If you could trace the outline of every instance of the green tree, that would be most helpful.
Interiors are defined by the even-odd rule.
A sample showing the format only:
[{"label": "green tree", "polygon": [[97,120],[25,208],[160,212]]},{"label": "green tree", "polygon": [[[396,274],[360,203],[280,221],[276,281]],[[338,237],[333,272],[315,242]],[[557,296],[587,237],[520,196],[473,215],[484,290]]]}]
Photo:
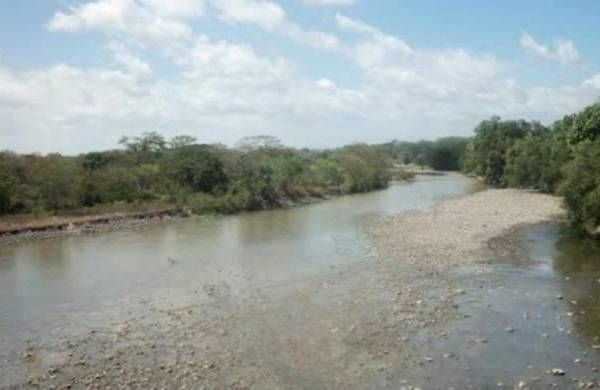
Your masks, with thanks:
[{"label": "green tree", "polygon": [[160,134],[156,132],[144,132],[140,135],[142,136],[128,137],[125,136],[120,139],[119,143],[124,146],[125,146],[128,151],[135,153],[145,153],[160,152],[166,148],[166,142],[164,137]]},{"label": "green tree", "polygon": [[181,185],[189,188],[193,191],[200,192],[212,192],[224,188],[227,183],[227,179],[222,162],[209,147],[198,145],[193,145],[180,148],[174,151],[169,157],[167,164],[167,173]]},{"label": "green tree", "polygon": [[436,140],[435,142],[431,143],[429,156],[427,165],[431,166],[434,169],[444,171],[457,171],[462,169],[463,162],[466,146],[468,144],[469,140],[465,138],[455,137],[449,137]]},{"label": "green tree", "polygon": [[177,135],[179,136],[172,137],[170,141],[169,142],[169,147],[172,149],[176,149],[185,147],[193,145],[197,143],[197,138],[187,135]]},{"label": "green tree", "polygon": [[595,104],[587,107],[573,118],[569,133],[569,142],[574,145],[584,141],[592,141],[596,139],[600,136],[600,103]]},{"label": "green tree", "polygon": [[16,178],[6,167],[0,166],[0,214],[6,214],[10,212],[12,208],[12,199],[16,191],[17,186],[17,182]]},{"label": "green tree", "polygon": [[38,190],[39,202],[44,209],[54,211],[64,209],[71,209],[80,206],[80,183],[81,173],[79,167],[74,159],[65,158],[58,154],[54,154],[37,160],[33,173],[33,183]]},{"label": "green tree", "polygon": [[600,223],[600,140],[594,141],[586,141],[582,142],[575,148],[574,155],[574,159],[565,166],[564,173],[565,178],[560,187],[560,194],[564,196],[565,202],[568,212],[569,218],[573,226],[579,230],[597,236]]},{"label": "green tree", "polygon": [[532,188],[546,192],[553,193],[562,179],[562,168],[569,159],[570,155],[569,149],[565,139],[559,134],[555,134],[547,133],[547,134],[536,136],[530,136],[517,141],[507,152],[507,162],[505,172],[505,180],[507,185],[511,187]]},{"label": "green tree", "polygon": [[84,155],[82,163],[83,168],[87,171],[92,171],[100,169],[106,166],[110,161],[110,159],[107,153],[97,152],[92,152]]},{"label": "green tree", "polygon": [[513,120],[503,121],[498,117],[492,117],[491,119],[482,121],[475,129],[475,136],[470,145],[466,148],[467,152],[465,168],[469,171],[479,176],[483,177],[486,183],[494,185],[506,185],[505,181],[504,172],[506,163],[507,151],[514,145],[517,140],[524,138],[529,135],[540,135],[548,130],[537,122],[529,122],[522,120],[515,121]]}]

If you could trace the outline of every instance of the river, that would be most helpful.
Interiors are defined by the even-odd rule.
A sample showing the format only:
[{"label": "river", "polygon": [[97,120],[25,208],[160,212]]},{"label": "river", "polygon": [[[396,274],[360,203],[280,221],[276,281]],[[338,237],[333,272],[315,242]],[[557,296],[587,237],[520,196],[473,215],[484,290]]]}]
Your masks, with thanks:
[{"label": "river", "polygon": [[[21,242],[0,247],[0,372],[0,386],[18,384],[35,372],[68,358],[53,352],[53,341],[112,327],[132,319],[151,319],[154,312],[193,307],[226,296],[215,306],[219,309],[248,305],[262,297],[285,296],[296,288],[348,270],[353,274],[371,267],[374,256],[364,227],[380,217],[416,209],[425,210],[443,197],[463,195],[481,189],[477,183],[458,174],[439,177],[419,177],[415,181],[395,184],[384,190],[366,194],[340,197],[320,203],[296,208],[217,217],[195,217],[183,221],[153,225],[140,229],[87,236],[73,236],[50,240]],[[449,385],[485,386],[498,383],[504,376],[513,379],[523,375],[523,366],[541,359],[557,364],[580,359],[570,371],[583,367],[579,375],[590,377],[589,370],[599,362],[592,346],[600,343],[600,251],[595,247],[567,237],[557,226],[551,224],[524,229],[519,235],[522,248],[529,256],[528,262],[500,260],[490,266],[495,277],[482,276],[467,268],[456,271],[455,279],[467,278],[466,284],[483,292],[475,298],[469,294],[459,304],[464,320],[450,322],[445,328],[447,336],[441,341],[426,332],[415,337],[433,354],[450,350],[465,354],[452,365],[436,359],[429,365],[416,367],[408,377],[412,382],[442,387]],[[486,348],[466,347],[466,340],[476,334],[499,334],[503,336],[486,343]],[[37,365],[20,364],[24,351],[36,349],[45,350]],[[366,380],[370,387],[395,387],[386,382]],[[509,324],[517,329],[509,340],[502,329]],[[328,387],[327,383],[313,378],[306,383],[316,387]],[[528,377],[543,376],[544,365],[533,369]],[[331,299],[317,300],[322,307],[335,301]],[[548,338],[561,341],[544,342]],[[251,344],[255,348],[259,339]]]}]

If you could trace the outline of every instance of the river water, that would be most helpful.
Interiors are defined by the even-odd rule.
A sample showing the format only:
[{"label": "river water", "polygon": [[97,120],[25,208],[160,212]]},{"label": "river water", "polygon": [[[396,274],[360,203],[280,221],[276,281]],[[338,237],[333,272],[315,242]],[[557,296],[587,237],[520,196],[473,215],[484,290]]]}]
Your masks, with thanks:
[{"label": "river water", "polygon": [[[220,217],[200,217],[178,222],[153,225],[140,229],[88,236],[74,236],[51,240],[23,242],[0,247],[0,360],[0,387],[18,379],[7,372],[27,345],[43,343],[56,335],[101,325],[109,317],[114,321],[147,301],[170,307],[187,304],[225,288],[232,296],[243,296],[246,291],[275,291],[332,272],[338,268],[369,263],[373,258],[364,227],[375,219],[409,210],[427,209],[443,197],[463,195],[481,188],[473,181],[458,174],[439,177],[420,177],[415,181],[392,185],[388,189],[367,194],[342,197],[309,206]],[[594,245],[569,237],[557,225],[548,224],[524,229],[519,235],[520,244],[528,260],[503,260],[488,265],[495,277],[478,276],[468,269],[457,270],[456,278],[467,277],[466,283],[482,292],[466,295],[459,307],[465,318],[448,324],[443,342],[424,333],[422,343],[431,354],[460,350],[464,357],[451,363],[438,360],[411,373],[413,381],[441,388],[451,384],[460,387],[495,387],[502,378],[525,378],[533,384],[554,364],[589,381],[595,380],[592,369],[600,365],[600,250]],[[478,335],[493,335],[483,348],[468,342]],[[505,332],[507,326],[514,328],[514,332]],[[563,388],[571,382],[558,382]]]},{"label": "river water", "polygon": [[186,300],[199,285],[226,285],[231,289],[264,288],[297,282],[322,273],[332,266],[368,260],[369,248],[363,228],[369,219],[413,209],[425,209],[442,197],[461,195],[473,191],[478,185],[463,176],[449,176],[444,178],[430,177],[391,186],[387,189],[366,194],[347,196],[308,206],[211,218],[194,218],[180,223],[156,225],[143,229],[91,236],[75,236],[51,240],[25,242],[0,248],[0,343],[12,343],[21,338],[30,339],[62,324],[75,314],[93,313],[101,316],[102,310],[156,297],[166,297],[173,301]]}]

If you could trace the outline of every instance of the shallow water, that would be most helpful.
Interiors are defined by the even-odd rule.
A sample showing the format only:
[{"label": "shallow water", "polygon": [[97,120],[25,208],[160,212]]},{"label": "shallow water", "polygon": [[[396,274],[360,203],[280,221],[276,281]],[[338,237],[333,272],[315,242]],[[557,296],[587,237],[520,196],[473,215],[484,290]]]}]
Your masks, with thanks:
[{"label": "shallow water", "polygon": [[384,190],[365,194],[341,197],[317,204],[285,210],[276,210],[222,217],[192,219],[174,224],[160,224],[139,230],[123,231],[93,236],[75,236],[51,240],[25,242],[0,248],[0,347],[8,347],[26,339],[43,339],[45,333],[51,329],[68,326],[74,321],[96,321],[107,308],[125,308],[133,302],[157,297],[184,304],[200,286],[231,289],[236,291],[286,285],[321,274],[335,266],[364,261],[368,258],[369,248],[363,229],[369,219],[406,210],[427,208],[442,197],[460,195],[474,191],[478,185],[471,180],[455,174],[442,177],[422,177],[415,181],[393,185]]},{"label": "shallow water", "polygon": [[[376,273],[364,227],[374,219],[412,209],[426,209],[443,197],[461,195],[480,189],[476,183],[464,177],[451,175],[443,177],[422,177],[414,182],[398,184],[374,193],[343,197],[310,206],[222,217],[189,219],[184,222],[160,224],[137,230],[8,245],[0,248],[0,374],[4,361],[17,362],[25,346],[31,343],[44,348],[52,338],[110,326],[142,306],[135,319],[154,321],[154,315],[148,309],[196,304],[216,291],[216,296],[235,297],[235,308],[244,307],[244,301],[255,302],[260,294],[271,297],[288,288],[302,286],[291,294],[311,297],[298,313],[284,298],[271,316],[252,315],[244,317],[243,330],[258,335],[247,339],[248,351],[265,350],[268,357],[287,347],[271,337],[272,332],[293,339],[329,341],[328,337],[306,330],[318,324],[341,300],[352,302],[355,297],[347,295],[350,288],[359,288],[358,303],[367,292],[360,289]],[[426,388],[496,388],[500,382],[508,389],[523,381],[531,388],[578,388],[580,383],[597,382],[600,363],[600,247],[569,236],[553,223],[523,229],[516,235],[526,257],[513,256],[490,263],[456,269],[449,277],[466,292],[456,297],[458,319],[424,330],[408,342],[406,349],[433,360],[406,372],[400,364],[392,377]],[[293,370],[296,365],[273,363],[275,372],[297,384],[308,378]],[[310,295],[312,282],[338,273],[329,281],[340,281],[335,289],[321,290],[320,298]],[[7,367],[0,384],[17,383],[24,374]],[[370,382],[369,388],[397,388],[400,382]],[[370,307],[357,307],[354,316],[370,318]],[[323,378],[330,378],[329,373],[308,379],[316,389]],[[565,377],[555,377],[547,372],[553,368],[565,369]],[[210,307],[218,308],[227,301],[218,300]],[[323,353],[323,367],[327,367],[329,355]],[[355,275],[357,285],[346,280]],[[332,350],[343,347],[332,343]]]},{"label": "shallow water", "polygon": [[[460,300],[460,311],[462,318],[452,322],[444,329],[445,337],[438,337],[427,332],[422,335],[421,345],[425,354],[441,357],[445,353],[456,354],[454,359],[440,359],[414,375],[432,388],[442,388],[453,385],[459,388],[494,388],[500,383],[509,389],[523,382],[530,388],[579,388],[581,382],[585,388],[590,383],[598,386],[600,362],[600,248],[596,245],[570,236],[555,224],[543,224],[523,229],[516,235],[527,259],[506,258],[488,265],[479,271],[473,267],[460,270],[467,292]],[[566,371],[566,376],[554,376],[549,373],[554,367]]]}]

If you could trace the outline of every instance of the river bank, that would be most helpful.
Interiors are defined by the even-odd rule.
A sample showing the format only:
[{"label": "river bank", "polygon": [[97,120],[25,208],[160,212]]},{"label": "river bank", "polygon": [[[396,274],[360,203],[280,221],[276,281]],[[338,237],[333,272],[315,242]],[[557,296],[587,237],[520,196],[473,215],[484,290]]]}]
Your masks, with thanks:
[{"label": "river bank", "polygon": [[[533,191],[508,189],[489,189],[484,191],[458,198],[445,200],[426,212],[414,211],[386,218],[373,226],[371,233],[375,243],[384,258],[398,261],[433,265],[441,267],[456,266],[471,262],[486,255],[485,251],[493,248],[498,250],[503,237],[520,226],[536,224],[556,220],[564,215],[560,198]],[[504,250],[514,250],[505,238]]]},{"label": "river bank", "polygon": [[[29,240],[51,239],[69,236],[98,234],[145,227],[167,222],[177,222],[192,217],[207,216],[211,213],[197,213],[188,207],[178,206],[162,206],[157,208],[149,207],[142,207],[144,210],[112,212],[91,212],[81,211],[76,215],[58,215],[37,217],[33,216],[10,217],[0,220],[0,244],[13,243]],[[327,196],[317,197],[310,196],[297,199],[282,199],[277,208],[289,208],[312,204],[332,199],[332,194]]]}]

